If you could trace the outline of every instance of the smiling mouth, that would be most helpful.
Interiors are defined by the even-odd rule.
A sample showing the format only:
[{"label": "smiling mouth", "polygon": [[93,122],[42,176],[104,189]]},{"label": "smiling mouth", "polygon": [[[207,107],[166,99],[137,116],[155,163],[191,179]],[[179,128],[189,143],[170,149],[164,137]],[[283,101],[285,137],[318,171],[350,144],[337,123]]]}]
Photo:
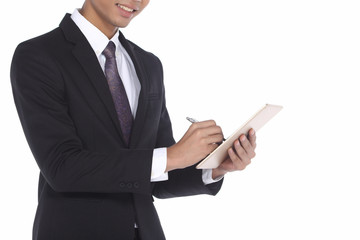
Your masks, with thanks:
[{"label": "smiling mouth", "polygon": [[118,3],[115,4],[115,5],[120,8],[127,12],[132,13],[136,11],[136,10],[122,5]]}]

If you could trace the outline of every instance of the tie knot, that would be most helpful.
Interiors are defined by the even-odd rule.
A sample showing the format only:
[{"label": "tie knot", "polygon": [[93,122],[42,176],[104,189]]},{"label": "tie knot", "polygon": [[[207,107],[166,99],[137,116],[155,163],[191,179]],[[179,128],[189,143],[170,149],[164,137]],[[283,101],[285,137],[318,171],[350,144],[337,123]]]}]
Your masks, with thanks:
[{"label": "tie knot", "polygon": [[116,47],[114,43],[115,42],[109,41],[108,45],[107,46],[102,53],[103,53],[107,60],[108,59],[115,58],[115,51]]}]

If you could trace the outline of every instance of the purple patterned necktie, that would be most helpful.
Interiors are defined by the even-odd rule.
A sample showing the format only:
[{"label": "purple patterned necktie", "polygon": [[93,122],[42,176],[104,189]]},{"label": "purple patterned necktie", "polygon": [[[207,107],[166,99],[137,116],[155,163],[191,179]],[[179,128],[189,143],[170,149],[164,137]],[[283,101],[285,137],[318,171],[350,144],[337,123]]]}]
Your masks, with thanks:
[{"label": "purple patterned necktie", "polygon": [[116,62],[115,53],[116,46],[111,40],[103,52],[103,53],[106,58],[105,69],[105,73],[113,100],[121,128],[123,134],[127,144],[129,144],[129,142],[133,120],[133,116],[132,115],[131,110],[125,89],[122,81],[119,74]]}]

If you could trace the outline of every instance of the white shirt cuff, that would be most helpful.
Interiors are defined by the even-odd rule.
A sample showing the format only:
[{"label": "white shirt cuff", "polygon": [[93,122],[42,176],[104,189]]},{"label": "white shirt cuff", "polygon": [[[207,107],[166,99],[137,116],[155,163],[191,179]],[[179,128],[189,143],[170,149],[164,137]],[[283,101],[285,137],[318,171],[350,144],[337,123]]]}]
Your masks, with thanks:
[{"label": "white shirt cuff", "polygon": [[[151,182],[167,181],[168,179],[168,174],[167,172],[165,173],[167,162],[167,148],[156,148],[158,149],[154,149],[153,154],[152,164],[151,177]],[[214,179],[212,177],[212,169],[203,169],[202,172],[202,179],[204,184],[206,185],[214,183],[219,181],[224,177],[218,177],[220,178]]]},{"label": "white shirt cuff", "polygon": [[165,181],[168,180],[168,173],[165,173],[166,168],[167,164],[167,148],[156,148],[158,149],[154,149],[153,154],[152,164],[151,177],[151,182]]},{"label": "white shirt cuff", "polygon": [[202,172],[202,179],[204,184],[206,185],[220,181],[223,177],[224,176],[218,177],[220,178],[214,179],[212,177],[212,169],[203,169]]}]

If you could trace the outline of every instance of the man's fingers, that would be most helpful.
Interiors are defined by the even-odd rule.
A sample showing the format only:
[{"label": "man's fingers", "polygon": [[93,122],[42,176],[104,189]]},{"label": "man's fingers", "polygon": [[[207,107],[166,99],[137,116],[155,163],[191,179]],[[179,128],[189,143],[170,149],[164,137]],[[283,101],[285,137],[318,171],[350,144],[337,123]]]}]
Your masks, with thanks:
[{"label": "man's fingers", "polygon": [[252,128],[248,133],[248,137],[247,138],[245,134],[241,135],[233,144],[233,147],[228,149],[228,152],[229,158],[219,166],[225,171],[230,172],[239,170],[243,170],[251,163],[251,159],[255,157],[256,140],[256,136],[255,132]]},{"label": "man's fingers", "polygon": [[219,146],[215,144],[209,144],[208,147],[208,154],[209,154],[213,151]]},{"label": "man's fingers", "polygon": [[191,128],[195,129],[200,128],[205,128],[213,126],[216,126],[216,122],[213,120],[208,120],[206,121],[196,122],[191,125]]},{"label": "man's fingers", "polygon": [[[250,144],[246,138],[245,136],[245,140],[242,140],[242,137],[240,137],[240,141],[238,140],[235,142],[234,147],[237,154],[240,160],[246,165],[250,164],[251,160],[251,159],[248,153],[244,147],[243,145],[246,141],[249,146]],[[241,140],[241,144],[240,142]]]},{"label": "man's fingers", "polygon": [[222,137],[219,141],[223,138],[222,130],[219,126],[213,125],[210,126],[202,128],[198,127],[196,129],[192,130],[192,133],[196,135],[199,139],[204,138],[208,138],[210,136],[217,135],[221,135]]},{"label": "man's fingers", "polygon": [[223,139],[223,135],[221,134],[214,134],[216,135],[211,135],[206,138],[205,140],[207,144],[210,144],[221,143]]},{"label": "man's fingers", "polygon": [[254,148],[251,143],[245,135],[241,135],[239,139],[241,143],[242,148],[243,148],[246,153],[247,156],[245,156],[249,158],[253,158],[255,157],[255,153]]},{"label": "man's fingers", "polygon": [[245,169],[246,165],[242,162],[238,155],[236,154],[232,148],[231,147],[228,151],[229,156],[235,167],[235,169],[240,170],[241,170]]},{"label": "man's fingers", "polygon": [[256,147],[256,133],[254,129],[250,129],[249,133],[248,134],[249,138],[248,136],[251,146],[252,144],[253,149],[257,148]]},{"label": "man's fingers", "polygon": [[251,164],[251,160],[255,155],[255,153],[253,148],[249,141],[246,137],[245,135],[241,135],[239,139],[234,142],[233,148],[230,148],[228,151],[229,156],[234,165],[237,170],[241,170],[245,169],[247,165]]}]

